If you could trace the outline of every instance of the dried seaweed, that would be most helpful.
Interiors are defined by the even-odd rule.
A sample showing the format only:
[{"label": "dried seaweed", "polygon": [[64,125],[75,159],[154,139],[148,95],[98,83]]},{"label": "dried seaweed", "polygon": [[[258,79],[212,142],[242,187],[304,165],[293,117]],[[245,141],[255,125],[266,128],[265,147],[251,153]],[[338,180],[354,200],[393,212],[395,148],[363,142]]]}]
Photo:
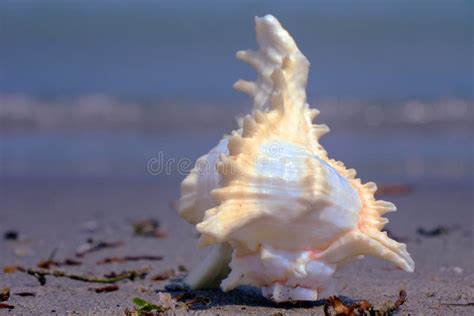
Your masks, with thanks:
[{"label": "dried seaweed", "polygon": [[13,230],[9,230],[4,233],[3,238],[4,240],[13,241],[18,240],[19,234],[18,232]]},{"label": "dried seaweed", "polygon": [[106,286],[105,286],[97,288],[91,288],[88,290],[94,291],[96,293],[105,293],[117,291],[120,288],[116,285],[108,285]]},{"label": "dried seaweed", "polygon": [[143,220],[132,223],[135,235],[140,236],[147,237],[162,238],[166,237],[166,232],[162,227],[161,229],[159,221],[153,219],[146,219],[144,220]]},{"label": "dried seaweed", "polygon": [[82,257],[87,254],[93,252],[108,248],[113,248],[121,246],[124,244],[122,241],[113,242],[99,241],[95,241],[94,239],[90,238],[85,242],[87,243],[80,245],[76,251],[76,257]]},{"label": "dried seaweed", "polygon": [[32,292],[17,292],[12,294],[15,295],[22,297],[35,297],[36,295],[36,293]]},{"label": "dried seaweed", "polygon": [[22,272],[35,277],[41,285],[46,285],[46,277],[49,276],[63,278],[67,278],[78,281],[94,283],[113,283],[124,280],[130,280],[132,281],[138,278],[143,279],[147,275],[148,271],[146,270],[136,270],[126,271],[119,274],[115,274],[109,277],[108,276],[100,277],[91,276],[74,274],[69,273],[59,270],[44,270],[26,269],[22,267],[17,266],[16,271]]},{"label": "dried seaweed", "polygon": [[0,290],[0,302],[8,301],[10,297],[10,288],[6,287],[8,288],[4,288]]},{"label": "dried seaweed", "polygon": [[131,261],[139,261],[143,260],[154,261],[158,261],[163,259],[163,257],[161,256],[141,255],[143,256],[131,256],[115,257],[111,257],[105,258],[97,262],[99,265],[115,263],[121,263]]},{"label": "dried seaweed", "polygon": [[405,303],[407,298],[407,294],[405,290],[401,290],[399,293],[399,296],[393,305],[392,305],[388,303],[386,307],[386,308],[380,310],[380,312],[383,314],[381,315],[390,314],[396,311],[399,307]]},{"label": "dried seaweed", "polygon": [[197,296],[190,292],[184,292],[186,293],[178,294],[175,298],[175,300],[179,302],[183,302],[187,307],[192,308],[196,305],[209,305],[211,302],[209,298],[200,296]]},{"label": "dried seaweed", "polygon": [[15,307],[15,306],[5,303],[0,303],[0,309],[14,309]]},{"label": "dried seaweed", "polygon": [[451,231],[448,227],[444,226],[437,226],[437,227],[430,229],[426,229],[422,227],[419,227],[417,230],[417,234],[422,236],[425,237],[434,237],[447,234]]},{"label": "dried seaweed", "polygon": [[151,278],[151,280],[156,281],[163,281],[168,279],[176,275],[176,270],[174,269],[167,269],[155,275]]},{"label": "dried seaweed", "polygon": [[466,303],[440,303],[440,305],[446,306],[450,306],[465,307],[474,306],[474,302],[470,302]]},{"label": "dried seaweed", "polygon": [[365,312],[369,310],[373,306],[369,302],[365,300],[349,305],[345,305],[342,300],[335,296],[330,296],[326,301],[324,308],[324,315],[328,316],[332,315],[330,311],[330,307],[332,307],[336,313],[337,316],[347,316],[364,315]]},{"label": "dried seaweed", "polygon": [[366,300],[362,300],[356,303],[348,305],[344,304],[341,299],[335,296],[329,297],[326,301],[324,308],[324,316],[331,316],[330,308],[332,307],[336,313],[335,315],[340,316],[346,316],[367,315],[376,316],[389,315],[396,311],[401,305],[405,303],[407,295],[405,290],[401,290],[397,299],[395,303],[386,302],[383,307],[377,309],[373,307],[371,303]]},{"label": "dried seaweed", "polygon": [[57,261],[49,259],[48,260],[40,261],[37,265],[38,268],[46,269],[50,269],[52,267],[72,266],[74,266],[82,265],[82,262],[72,259],[66,258],[68,259],[66,259],[62,261]]},{"label": "dried seaweed", "polygon": [[5,266],[3,269],[3,271],[5,274],[9,274],[14,273],[18,271],[18,266],[14,266],[13,265],[9,266]]}]

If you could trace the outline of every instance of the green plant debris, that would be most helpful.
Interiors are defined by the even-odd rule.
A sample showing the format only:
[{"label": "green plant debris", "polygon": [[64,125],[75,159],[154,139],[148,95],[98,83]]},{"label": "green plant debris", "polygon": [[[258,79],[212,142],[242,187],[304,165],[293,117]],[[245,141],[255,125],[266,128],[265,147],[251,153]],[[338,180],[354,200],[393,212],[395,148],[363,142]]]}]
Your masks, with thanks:
[{"label": "green plant debris", "polygon": [[85,282],[96,283],[113,283],[124,280],[128,280],[143,279],[147,274],[149,270],[135,270],[125,271],[121,273],[117,274],[109,274],[108,276],[100,277],[91,276],[85,275],[81,275],[69,273],[59,270],[55,270],[51,271],[47,270],[42,270],[28,269],[21,267],[16,267],[16,271],[25,273],[35,277],[41,285],[46,285],[46,277],[49,276],[63,278],[68,278],[74,280]]},{"label": "green plant debris", "polygon": [[163,307],[156,305],[147,301],[137,297],[136,297],[131,301],[136,305],[135,310],[137,315],[141,315],[147,313],[158,312],[158,313],[166,311]]},{"label": "green plant debris", "polygon": [[189,305],[183,302],[181,302],[171,297],[170,293],[158,293],[158,301],[155,303],[150,302],[136,296],[132,301],[135,306],[133,309],[127,309],[124,311],[125,315],[160,315],[168,311],[173,312],[179,311],[183,312],[187,310]]}]

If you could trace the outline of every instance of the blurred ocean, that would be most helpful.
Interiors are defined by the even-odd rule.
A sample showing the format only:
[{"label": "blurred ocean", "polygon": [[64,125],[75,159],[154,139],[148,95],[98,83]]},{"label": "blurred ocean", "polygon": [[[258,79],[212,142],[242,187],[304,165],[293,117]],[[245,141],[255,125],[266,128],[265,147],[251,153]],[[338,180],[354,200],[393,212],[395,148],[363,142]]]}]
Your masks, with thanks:
[{"label": "blurred ocean", "polygon": [[357,1],[219,1],[83,0],[77,1],[55,0],[0,0],[1,38],[0,60],[1,70],[0,88],[3,93],[24,93],[40,97],[52,97],[99,93],[138,100],[182,100],[187,101],[245,99],[230,88],[233,82],[240,77],[250,78],[254,76],[252,70],[235,59],[234,54],[237,50],[256,47],[253,17],[273,13],[291,33],[312,64],[309,91],[309,97],[334,97],[368,99],[412,99],[435,100],[448,97],[473,99],[472,80],[473,63],[472,26],[473,2],[468,0],[412,0],[390,1],[367,0]]},{"label": "blurred ocean", "polygon": [[253,17],[270,13],[276,16],[295,38],[300,48],[312,63],[308,91],[309,104],[322,110],[318,122],[328,123],[333,131],[324,143],[330,153],[375,180],[389,181],[447,179],[472,179],[472,170],[473,76],[473,1],[412,0],[408,1],[207,1],[82,0],[78,1],[54,0],[0,0],[0,105],[1,177],[149,177],[146,167],[147,161],[162,151],[169,157],[195,159],[235,126],[234,116],[247,112],[251,104],[245,96],[233,91],[231,86],[238,78],[253,79],[255,74],[251,68],[235,59],[236,50],[256,47]]}]

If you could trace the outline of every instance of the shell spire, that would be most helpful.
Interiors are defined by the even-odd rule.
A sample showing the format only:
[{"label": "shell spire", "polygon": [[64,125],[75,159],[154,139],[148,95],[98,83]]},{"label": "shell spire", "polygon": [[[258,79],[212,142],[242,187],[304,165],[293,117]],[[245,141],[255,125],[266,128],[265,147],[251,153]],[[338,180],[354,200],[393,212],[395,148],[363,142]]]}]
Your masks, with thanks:
[{"label": "shell spire", "polygon": [[[285,30],[277,19],[270,14],[263,17],[255,17],[257,43],[259,47],[257,51],[250,50],[240,51],[236,54],[237,58],[251,65],[256,70],[257,78],[254,82],[240,79],[234,84],[234,88],[250,96],[253,100],[252,116],[257,120],[264,121],[263,113],[274,110],[280,113],[286,123],[279,120],[278,126],[285,126],[285,133],[292,133],[296,135],[309,135],[304,142],[309,142],[316,153],[322,156],[327,156],[326,152],[319,143],[320,138],[330,131],[326,124],[311,124],[320,112],[315,109],[310,109],[306,101],[306,88],[310,63],[297,46],[290,34]],[[243,134],[247,133],[244,128]]]},{"label": "shell spire", "polygon": [[[234,84],[234,88],[249,95],[253,100],[254,105],[252,113],[255,114],[256,111],[267,111],[271,105],[271,95],[274,90],[274,80],[272,77],[275,71],[286,67],[286,73],[287,81],[291,86],[291,90],[298,94],[304,104],[306,97],[305,91],[307,82],[310,63],[300,51],[293,39],[285,29],[281,25],[277,19],[271,15],[267,15],[263,17],[255,17],[256,31],[258,50],[256,51],[250,50],[238,51],[236,57],[252,66],[255,70],[258,78],[254,81],[239,80]],[[286,59],[288,63],[291,61],[291,66],[283,67]]]}]

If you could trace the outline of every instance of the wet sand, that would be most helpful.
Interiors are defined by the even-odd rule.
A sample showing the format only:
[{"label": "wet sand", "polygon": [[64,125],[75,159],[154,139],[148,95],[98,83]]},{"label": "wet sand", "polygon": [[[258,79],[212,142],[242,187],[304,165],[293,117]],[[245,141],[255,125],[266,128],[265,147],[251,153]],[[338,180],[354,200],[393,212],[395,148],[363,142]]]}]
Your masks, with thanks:
[{"label": "wet sand", "polygon": [[[89,254],[79,259],[84,263],[80,266],[60,268],[75,273],[101,276],[112,271],[119,272],[129,269],[150,268],[149,276],[144,280],[118,282],[119,291],[98,294],[89,290],[100,285],[71,280],[48,277],[46,285],[40,286],[36,279],[22,273],[0,274],[0,287],[10,287],[12,293],[28,291],[36,293],[35,297],[12,296],[8,302],[16,307],[12,311],[0,310],[1,314],[17,315],[74,314],[118,315],[131,306],[134,296],[156,302],[158,291],[166,291],[165,287],[170,281],[151,281],[150,277],[167,269],[183,265],[190,269],[204,257],[206,251],[197,249],[197,236],[192,227],[180,219],[170,205],[178,196],[180,176],[160,177],[93,176],[29,177],[15,175],[1,178],[0,233],[15,229],[21,234],[18,241],[0,240],[0,266],[15,265],[34,267],[39,260],[46,259],[56,247],[55,259],[73,258],[77,248],[89,238],[108,241],[124,241],[122,246]],[[407,291],[408,300],[400,309],[400,315],[473,315],[474,307],[465,305],[474,301],[473,200],[473,185],[468,176],[457,174],[438,179],[433,175],[409,181],[411,192],[390,192],[379,197],[396,203],[399,211],[388,216],[390,220],[387,229],[399,240],[405,242],[416,263],[416,271],[412,274],[401,271],[388,263],[371,258],[358,261],[337,273],[339,294],[354,300],[366,299],[378,307],[388,300],[395,301],[401,288]],[[193,310],[207,314],[309,314],[322,315],[323,307],[319,304],[308,304],[297,306],[280,306],[269,303],[254,289],[242,288],[225,294],[218,290],[202,291],[197,294],[210,298],[210,305],[197,305]],[[368,166],[353,157],[348,157],[362,173],[364,181],[386,179],[381,182],[389,185],[398,172],[396,168],[390,168],[376,157]],[[157,218],[168,233],[165,238],[149,238],[134,236],[131,221],[149,218]],[[97,261],[106,257],[126,255],[161,255],[164,260],[96,265]],[[432,237],[423,236],[416,232],[421,227],[429,230],[439,226],[446,228],[448,232]],[[335,157],[344,160],[344,150],[337,150]],[[375,170],[376,179],[369,178],[370,170]],[[404,175],[399,175],[397,183],[404,183]],[[334,141],[343,137],[335,132]],[[397,145],[396,136],[391,135],[393,143]],[[377,160],[384,168],[377,167]],[[87,231],[96,224],[94,231]]]}]

